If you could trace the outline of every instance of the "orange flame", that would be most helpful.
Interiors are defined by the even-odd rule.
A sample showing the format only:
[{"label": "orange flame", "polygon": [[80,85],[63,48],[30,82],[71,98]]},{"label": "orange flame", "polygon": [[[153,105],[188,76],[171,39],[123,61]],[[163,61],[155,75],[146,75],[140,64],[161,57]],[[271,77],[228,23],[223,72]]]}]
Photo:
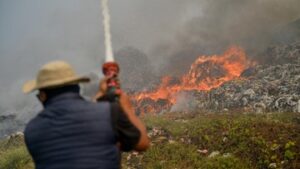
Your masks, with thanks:
[{"label": "orange flame", "polygon": [[232,80],[239,77],[243,71],[253,64],[253,62],[249,61],[246,56],[245,51],[239,47],[233,46],[226,51],[223,55],[205,56],[200,56],[191,66],[189,72],[179,79],[181,81],[177,84],[170,84],[171,78],[167,76],[162,78],[161,84],[153,91],[146,92],[142,92],[137,94],[133,97],[135,101],[139,104],[143,100],[147,98],[157,102],[160,99],[166,99],[172,104],[176,104],[176,97],[179,92],[184,91],[198,90],[207,91],[220,86],[225,82]]}]

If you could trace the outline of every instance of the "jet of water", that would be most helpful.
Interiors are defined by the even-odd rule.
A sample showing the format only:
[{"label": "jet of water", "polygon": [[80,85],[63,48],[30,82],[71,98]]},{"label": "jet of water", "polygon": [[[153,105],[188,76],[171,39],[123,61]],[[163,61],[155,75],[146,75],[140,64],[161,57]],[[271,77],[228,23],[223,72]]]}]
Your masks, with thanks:
[{"label": "jet of water", "polygon": [[114,61],[113,51],[111,38],[110,23],[110,17],[108,4],[108,0],[102,0],[102,5],[103,21],[105,36],[105,40],[106,56],[106,62]]}]

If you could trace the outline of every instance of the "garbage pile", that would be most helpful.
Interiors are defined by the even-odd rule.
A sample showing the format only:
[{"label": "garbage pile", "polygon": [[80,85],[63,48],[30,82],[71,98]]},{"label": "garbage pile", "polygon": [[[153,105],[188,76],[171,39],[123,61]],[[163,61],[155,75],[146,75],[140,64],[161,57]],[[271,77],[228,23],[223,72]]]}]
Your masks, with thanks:
[{"label": "garbage pile", "polygon": [[271,46],[267,48],[264,53],[262,58],[264,58],[264,62],[267,64],[279,64],[292,63],[296,63],[300,64],[300,56],[299,58],[300,52],[300,41],[289,44],[281,45]]},{"label": "garbage pile", "polygon": [[223,85],[208,92],[203,92],[191,93],[196,97],[198,109],[217,111],[240,110],[247,112],[300,112],[300,42],[289,45],[272,47],[265,53],[271,54],[273,59],[273,64],[259,65],[255,66],[244,71],[239,78],[225,83]]},{"label": "garbage pile", "polygon": [[237,110],[241,110],[253,112],[300,112],[300,65],[296,64],[283,64],[285,65],[267,66],[257,66],[248,70],[250,73],[245,72],[241,78],[225,83],[220,87],[212,90],[205,94],[201,93],[196,94],[198,104],[198,109],[204,109],[218,111]]},{"label": "garbage pile", "polygon": [[159,102],[151,101],[151,99],[145,100],[138,106],[137,111],[142,112],[158,113],[182,111],[201,111],[224,112],[228,111],[251,112],[261,113],[266,112],[300,112],[300,42],[296,42],[291,44],[269,47],[264,54],[269,56],[264,58],[269,58],[268,64],[257,64],[243,71],[239,77],[226,82],[221,85],[210,90],[183,90],[178,94],[179,96],[176,103],[172,105],[168,100],[163,100]]}]

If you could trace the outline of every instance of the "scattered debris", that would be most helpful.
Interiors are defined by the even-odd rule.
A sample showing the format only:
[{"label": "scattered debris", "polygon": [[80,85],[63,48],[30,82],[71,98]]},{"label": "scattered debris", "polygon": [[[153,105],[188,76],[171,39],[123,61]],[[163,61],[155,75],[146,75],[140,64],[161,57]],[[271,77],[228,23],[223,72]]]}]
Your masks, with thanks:
[{"label": "scattered debris", "polygon": [[270,163],[268,168],[272,169],[276,169],[277,167],[276,163]]},{"label": "scattered debris", "polygon": [[219,151],[214,151],[207,157],[212,158],[213,158],[221,154],[220,153]]},{"label": "scattered debris", "polygon": [[222,155],[224,158],[232,157],[232,154],[230,153],[226,153]]},{"label": "scattered debris", "polygon": [[203,150],[198,149],[197,151],[198,153],[206,155],[208,152],[208,150],[207,149],[203,149]]}]

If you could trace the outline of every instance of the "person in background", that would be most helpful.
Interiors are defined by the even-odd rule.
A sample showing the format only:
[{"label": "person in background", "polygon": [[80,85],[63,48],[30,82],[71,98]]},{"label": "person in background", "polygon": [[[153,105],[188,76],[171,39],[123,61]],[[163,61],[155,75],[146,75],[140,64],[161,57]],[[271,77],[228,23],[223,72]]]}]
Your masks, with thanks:
[{"label": "person in background", "polygon": [[84,100],[80,95],[80,90],[79,83],[84,83],[89,82],[89,78],[77,76],[71,66],[67,63],[63,61],[55,61],[47,64],[42,67],[37,76],[36,80],[27,82],[23,87],[23,92],[28,93],[38,90],[37,96],[44,108],[40,113],[27,124],[24,132],[26,145],[31,155],[37,169],[115,169],[120,168],[121,163],[120,151],[132,151],[130,150],[145,151],[149,146],[149,139],[147,135],[146,128],[136,115],[127,95],[122,92],[119,99],[118,108],[109,102],[102,101],[97,103]]}]

